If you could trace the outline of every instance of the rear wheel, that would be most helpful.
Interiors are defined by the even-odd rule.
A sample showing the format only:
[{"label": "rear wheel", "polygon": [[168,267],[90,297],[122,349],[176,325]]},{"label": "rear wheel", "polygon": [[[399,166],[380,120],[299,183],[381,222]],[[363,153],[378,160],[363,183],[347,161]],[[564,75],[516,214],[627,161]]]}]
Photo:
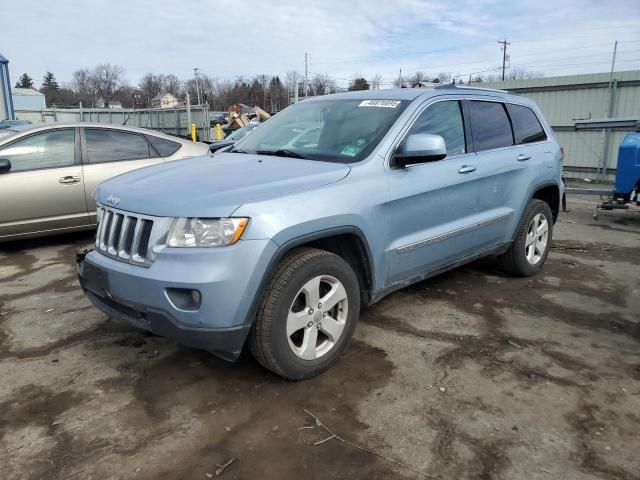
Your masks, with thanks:
[{"label": "rear wheel", "polygon": [[270,282],[259,307],[249,340],[249,348],[253,355],[264,367],[285,378],[297,380],[313,377],[329,368],[346,348],[353,334],[360,310],[360,292],[357,277],[347,262],[340,257],[327,251],[309,248],[292,251],[280,264]]},{"label": "rear wheel", "polygon": [[542,267],[548,255],[551,244],[553,225],[551,209],[547,203],[541,200],[533,199],[528,204],[517,230],[515,239],[508,251],[499,257],[499,263],[502,269],[512,274],[520,276],[531,276],[538,272]]}]

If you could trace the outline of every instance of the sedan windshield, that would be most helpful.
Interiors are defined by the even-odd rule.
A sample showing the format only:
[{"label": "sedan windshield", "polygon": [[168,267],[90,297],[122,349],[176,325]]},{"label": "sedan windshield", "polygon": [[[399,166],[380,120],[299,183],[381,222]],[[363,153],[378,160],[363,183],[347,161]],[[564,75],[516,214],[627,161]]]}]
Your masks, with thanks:
[{"label": "sedan windshield", "polygon": [[410,102],[397,100],[360,100],[317,100],[298,103],[284,110],[237,143],[230,152],[270,155],[345,163],[357,162],[369,155]]}]

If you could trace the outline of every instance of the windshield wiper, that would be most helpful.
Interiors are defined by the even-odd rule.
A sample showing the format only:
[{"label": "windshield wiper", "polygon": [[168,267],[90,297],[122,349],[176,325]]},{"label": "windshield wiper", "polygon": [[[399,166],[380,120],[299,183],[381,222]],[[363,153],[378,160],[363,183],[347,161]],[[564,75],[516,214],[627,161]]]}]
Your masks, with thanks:
[{"label": "windshield wiper", "polygon": [[233,149],[233,148],[229,150],[228,149],[227,153],[236,153],[247,154],[250,153],[246,151],[241,149]]},{"label": "windshield wiper", "polygon": [[279,149],[277,150],[257,150],[255,154],[263,155],[267,155],[283,157],[287,157],[304,159],[308,159],[308,157],[297,152],[291,150],[285,149]]}]

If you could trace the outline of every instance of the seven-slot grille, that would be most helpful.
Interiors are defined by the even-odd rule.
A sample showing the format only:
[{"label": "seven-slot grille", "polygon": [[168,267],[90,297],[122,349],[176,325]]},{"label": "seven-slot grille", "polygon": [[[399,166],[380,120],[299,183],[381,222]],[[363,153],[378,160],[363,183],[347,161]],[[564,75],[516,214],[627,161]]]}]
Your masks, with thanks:
[{"label": "seven-slot grille", "polygon": [[140,265],[148,265],[151,261],[149,254],[151,250],[150,240],[154,222],[152,218],[112,209],[98,206],[98,215],[99,221],[96,238],[95,247],[102,253],[119,260]]}]

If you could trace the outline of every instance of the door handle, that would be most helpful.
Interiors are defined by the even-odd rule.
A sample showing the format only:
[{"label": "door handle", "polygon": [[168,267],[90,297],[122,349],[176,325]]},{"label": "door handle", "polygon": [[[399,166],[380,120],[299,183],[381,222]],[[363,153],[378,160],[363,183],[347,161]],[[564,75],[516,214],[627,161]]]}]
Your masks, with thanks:
[{"label": "door handle", "polygon": [[528,155],[521,154],[517,156],[517,160],[520,161],[525,161],[530,159],[531,157],[532,156]]},{"label": "door handle", "polygon": [[464,165],[459,168],[458,173],[463,174],[465,174],[470,173],[475,171],[477,167],[476,166],[468,165]]},{"label": "door handle", "polygon": [[68,185],[76,184],[80,182],[80,177],[76,176],[64,176],[66,177],[62,177],[59,179],[59,183],[63,184]]}]

